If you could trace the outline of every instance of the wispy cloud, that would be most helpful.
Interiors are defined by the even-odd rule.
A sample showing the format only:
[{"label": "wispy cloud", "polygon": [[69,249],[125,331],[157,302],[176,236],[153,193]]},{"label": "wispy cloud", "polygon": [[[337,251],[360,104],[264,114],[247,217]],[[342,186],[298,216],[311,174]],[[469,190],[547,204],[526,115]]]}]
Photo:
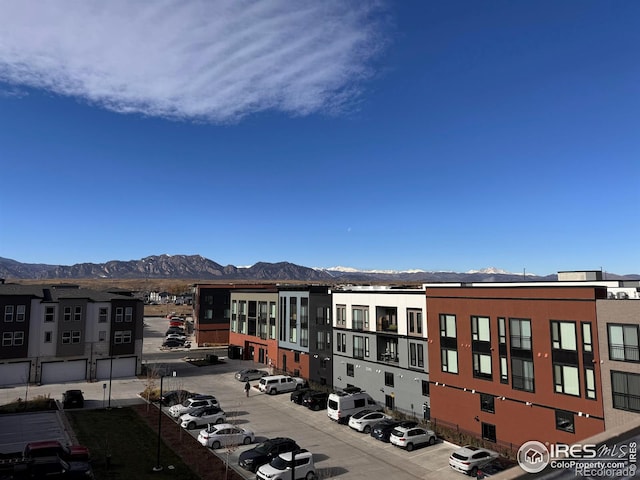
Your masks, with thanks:
[{"label": "wispy cloud", "polygon": [[339,110],[361,94],[362,83],[371,73],[371,61],[385,44],[379,21],[381,10],[380,2],[333,0],[275,0],[259,1],[237,0],[161,0],[157,1],[103,0],[0,0],[0,80],[12,85],[33,87],[83,99],[114,111],[140,113],[145,115],[213,122],[236,121],[247,114],[267,110],[277,110],[296,115]]}]

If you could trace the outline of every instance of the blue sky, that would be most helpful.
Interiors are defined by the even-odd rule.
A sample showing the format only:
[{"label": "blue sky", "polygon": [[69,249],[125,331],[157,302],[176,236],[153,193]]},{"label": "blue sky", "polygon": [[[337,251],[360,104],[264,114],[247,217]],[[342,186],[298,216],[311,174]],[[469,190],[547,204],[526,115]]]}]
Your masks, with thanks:
[{"label": "blue sky", "polygon": [[362,269],[470,270],[493,266],[509,271],[545,274],[574,269],[600,269],[621,274],[640,273],[638,199],[640,191],[640,1],[604,1],[325,1],[85,1],[42,2],[0,0],[0,165],[4,181],[0,203],[0,256],[28,263],[69,264],[137,259],[158,254],[199,254],[224,265],[287,261],[310,267],[347,266]]}]

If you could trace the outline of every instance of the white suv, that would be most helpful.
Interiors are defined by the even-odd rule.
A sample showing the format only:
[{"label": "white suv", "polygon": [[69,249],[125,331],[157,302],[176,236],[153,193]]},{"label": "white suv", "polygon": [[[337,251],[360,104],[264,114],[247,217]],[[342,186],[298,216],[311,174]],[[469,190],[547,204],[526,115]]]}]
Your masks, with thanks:
[{"label": "white suv", "polygon": [[390,438],[390,443],[399,447],[404,448],[408,451],[412,451],[416,447],[424,445],[433,445],[436,440],[436,435],[433,431],[418,427],[406,427],[398,426],[391,431]]},{"label": "white suv", "polygon": [[450,456],[449,463],[450,467],[455,470],[475,477],[478,469],[486,465],[499,456],[497,452],[490,450],[468,445],[455,450]]},{"label": "white suv", "polygon": [[307,382],[303,379],[298,377],[294,377],[283,375],[274,375],[272,376],[266,376],[261,378],[259,382],[259,387],[260,391],[273,395],[284,392],[288,392],[301,389]]},{"label": "white suv", "polygon": [[303,478],[307,480],[311,480],[316,478],[313,454],[304,449],[293,452],[282,453],[268,464],[263,465],[257,470],[256,479],[261,480],[293,480],[292,475],[292,469],[294,470],[296,479]]},{"label": "white suv", "polygon": [[170,407],[169,412],[171,416],[177,419],[183,414],[190,413],[202,407],[213,406],[218,407],[219,405],[215,397],[210,395],[197,396],[186,400],[181,404],[177,404]]}]

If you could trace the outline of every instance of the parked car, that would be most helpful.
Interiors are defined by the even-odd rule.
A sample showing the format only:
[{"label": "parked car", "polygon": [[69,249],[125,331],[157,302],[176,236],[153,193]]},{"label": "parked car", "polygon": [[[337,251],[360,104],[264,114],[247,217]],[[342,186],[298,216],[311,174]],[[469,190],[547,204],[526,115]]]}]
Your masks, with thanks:
[{"label": "parked car", "polygon": [[450,455],[449,462],[450,467],[457,471],[474,476],[476,476],[478,469],[486,465],[498,457],[498,453],[488,449],[467,445],[456,450]]},{"label": "parked car", "polygon": [[235,374],[235,378],[240,381],[245,382],[253,380],[258,380],[263,377],[268,376],[268,372],[266,371],[255,369],[248,368],[239,371]]},{"label": "parked car", "polygon": [[199,443],[214,450],[225,446],[242,444],[247,445],[253,442],[255,437],[254,433],[250,430],[227,423],[212,425],[205,429],[201,430],[197,439]]},{"label": "parked car", "polygon": [[201,395],[199,396],[193,397],[186,400],[181,404],[176,404],[169,408],[169,412],[171,416],[177,419],[183,414],[190,413],[201,407],[212,406],[219,406],[218,402],[214,396],[210,395]]},{"label": "parked car", "polygon": [[171,348],[175,348],[184,347],[186,343],[185,341],[176,339],[169,339],[164,341],[162,345],[164,347]]},{"label": "parked car", "polygon": [[348,424],[349,427],[360,432],[370,433],[372,426],[376,423],[382,420],[391,418],[391,417],[379,411],[363,410],[350,417]]},{"label": "parked car", "polygon": [[272,376],[266,376],[261,378],[259,382],[259,387],[260,391],[273,395],[284,392],[298,390],[306,386],[306,382],[304,379],[297,377],[293,377],[285,375],[274,375]]},{"label": "parked car", "polygon": [[179,340],[184,342],[187,338],[186,335],[174,333],[166,336],[166,340]]},{"label": "parked car", "polygon": [[200,426],[211,424],[218,424],[226,421],[226,415],[223,410],[216,406],[217,407],[203,407],[190,413],[186,413],[180,416],[180,422],[182,427],[188,429],[193,429]]},{"label": "parked car", "polygon": [[198,394],[190,392],[186,390],[179,389],[170,391],[164,393],[160,399],[161,404],[164,406],[172,406],[176,404],[182,403],[189,398],[196,396],[198,396]]},{"label": "parked car", "polygon": [[316,390],[313,390],[309,388],[302,388],[298,390],[294,390],[290,395],[290,400],[295,403],[302,406],[304,398],[305,394],[312,392],[316,392]]},{"label": "parked car", "polygon": [[26,444],[22,454],[23,458],[31,458],[57,456],[66,461],[88,461],[90,457],[89,449],[85,446],[79,445],[75,445],[67,446],[56,440],[48,440],[46,441],[40,441],[30,442]]},{"label": "parked car", "polygon": [[392,431],[390,437],[390,443],[397,446],[404,448],[408,451],[412,451],[416,447],[426,445],[433,445],[436,441],[436,435],[433,431],[418,427],[413,427],[411,428],[398,426]]},{"label": "parked car", "polygon": [[18,479],[94,479],[94,474],[88,461],[67,461],[57,456],[44,456],[35,458],[28,462],[25,462],[15,466],[13,470],[13,474],[11,478]]},{"label": "parked car", "polygon": [[76,389],[64,391],[62,400],[63,408],[81,408],[84,406],[84,402],[83,391]]},{"label": "parked car", "polygon": [[275,458],[268,464],[261,466],[256,473],[256,479],[265,480],[294,480],[292,477],[292,470],[295,470],[295,475],[296,479],[301,479],[311,480],[316,478],[313,454],[305,449],[284,453]]},{"label": "parked car", "polygon": [[277,437],[265,441],[252,448],[241,453],[239,457],[239,465],[249,471],[254,472],[261,466],[268,463],[274,458],[282,453],[299,450],[299,446],[293,439],[284,437]]},{"label": "parked car", "polygon": [[479,468],[476,473],[476,478],[481,479],[488,478],[515,466],[517,464],[506,459],[507,458],[499,457],[493,460],[489,463]]},{"label": "parked car", "polygon": [[328,398],[327,407],[327,414],[330,419],[342,423],[348,423],[349,417],[362,410],[372,410],[381,411],[382,409],[370,395],[357,388],[355,389],[343,390],[343,392],[331,393]]},{"label": "parked car", "polygon": [[302,404],[308,408],[312,410],[317,411],[327,408],[327,404],[329,393],[325,392],[319,392],[313,391],[303,395],[303,400]]},{"label": "parked car", "polygon": [[165,335],[176,334],[178,334],[185,335],[185,331],[184,328],[175,326],[170,326],[168,330],[166,331]]},{"label": "parked car", "polygon": [[401,426],[411,428],[415,427],[419,424],[414,421],[402,421],[391,419],[384,419],[379,422],[375,423],[371,428],[370,435],[374,438],[381,441],[386,442],[390,442],[389,438],[392,431],[397,427]]}]

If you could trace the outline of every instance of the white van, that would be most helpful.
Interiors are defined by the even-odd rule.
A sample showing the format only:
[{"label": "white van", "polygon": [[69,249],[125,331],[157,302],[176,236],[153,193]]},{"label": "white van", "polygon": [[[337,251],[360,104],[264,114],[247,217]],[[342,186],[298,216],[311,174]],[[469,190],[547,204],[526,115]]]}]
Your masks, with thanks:
[{"label": "white van", "polygon": [[363,410],[367,409],[375,411],[379,411],[383,410],[370,395],[363,391],[356,391],[354,392],[343,392],[333,393],[329,395],[327,405],[327,414],[329,418],[340,423],[346,423],[351,416]]},{"label": "white van", "polygon": [[283,375],[275,375],[269,376],[262,377],[259,381],[259,391],[274,395],[278,393],[287,392],[301,389],[306,383],[304,379],[298,377],[294,377]]}]

